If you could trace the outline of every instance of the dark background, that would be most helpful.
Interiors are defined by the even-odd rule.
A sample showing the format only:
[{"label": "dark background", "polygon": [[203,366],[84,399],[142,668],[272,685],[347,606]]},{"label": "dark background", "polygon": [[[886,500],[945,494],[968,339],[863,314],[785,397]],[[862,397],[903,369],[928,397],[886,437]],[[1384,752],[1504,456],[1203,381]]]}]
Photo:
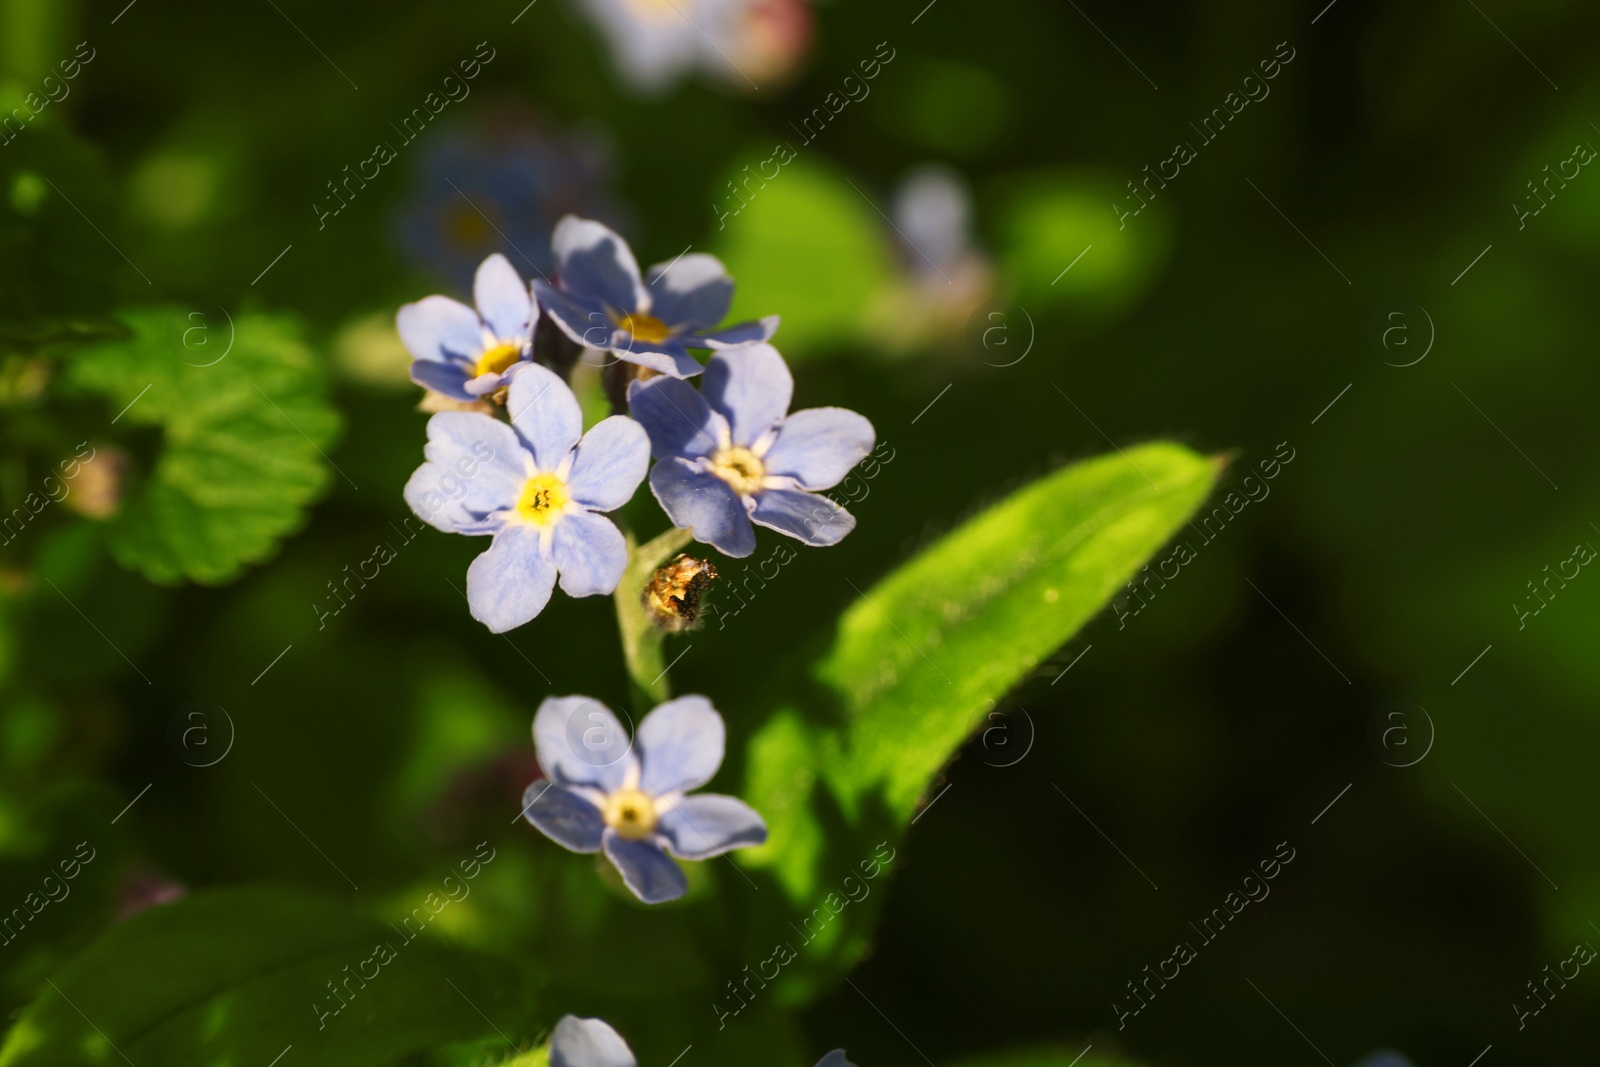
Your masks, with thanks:
[{"label": "dark background", "polygon": [[[271,559],[222,586],[157,586],[116,566],[87,521],[56,508],[0,553],[0,839],[8,897],[25,894],[47,841],[140,795],[66,917],[5,962],[4,1005],[16,1010],[144,884],[208,887],[269,880],[339,895],[348,888],[266,804],[268,794],[367,892],[403,898],[486,835],[509,857],[494,905],[462,939],[511,946],[560,917],[518,914],[520,888],[558,854],[528,828],[505,824],[533,767],[527,724],[543,695],[581,690],[621,705],[627,693],[608,600],[566,601],[506,639],[486,633],[451,588],[481,545],[428,532],[323,630],[311,605],[406,514],[399,488],[420,459],[423,421],[389,325],[397,305],[436,290],[466,297],[462,271],[498,246],[529,276],[554,217],[578,209],[619,225],[646,264],[694,247],[723,253],[742,286],[737,312],[785,314],[777,342],[796,365],[796,407],[838,403],[867,413],[896,454],[855,510],[860,529],[824,558],[806,554],[734,620],[692,636],[674,687],[713,693],[733,723],[772,655],[817,633],[866,584],[962,517],[1058,463],[1159,436],[1235,457],[1224,491],[1286,441],[1295,456],[1269,485],[1153,599],[1106,613],[1006,700],[908,837],[871,958],[803,1017],[814,1050],[844,1045],[861,1065],[946,1061],[1039,1042],[1159,1064],[1312,1063],[1397,1047],[1419,1064],[1590,1061],[1600,980],[1585,972],[1522,1031],[1512,1007],[1541,969],[1600,937],[1600,858],[1594,855],[1598,581],[1584,573],[1519,628],[1528,583],[1600,535],[1592,412],[1600,181],[1586,169],[1519,230],[1527,183],[1600,136],[1594,8],[1577,3],[1094,4],[830,3],[815,6],[815,44],[793,76],[752,91],[706,75],[645,98],[618,83],[602,36],[559,0],[454,4],[171,3],[69,4],[3,0],[0,75],[22,92],[84,38],[97,50],[65,99],[0,153],[8,188],[30,167],[48,175],[81,215],[48,200],[40,239],[10,245],[3,316],[15,326],[160,302],[180,309],[289,312],[303,320],[343,422],[325,495]],[[993,273],[973,291],[932,278],[881,217],[908,170],[931,161],[953,167],[971,188],[973,246]],[[5,406],[7,509],[85,427],[142,462],[153,441],[105,424],[120,404],[46,391]],[[322,230],[310,204],[482,40],[497,52],[481,76]],[[742,216],[717,226],[729,176],[758,161],[884,40],[896,57]],[[1296,859],[1123,1030],[1112,1006],[1282,841]],[[1116,226],[1126,182],[1162,159],[1282,41],[1295,59],[1143,212]],[[239,738],[224,763],[186,766],[168,728],[190,707],[225,708]],[[437,173],[453,174],[512,231],[478,233]],[[525,203],[520,151],[569,176]],[[37,578],[68,574],[82,617]],[[662,524],[641,499],[635,522]]]}]

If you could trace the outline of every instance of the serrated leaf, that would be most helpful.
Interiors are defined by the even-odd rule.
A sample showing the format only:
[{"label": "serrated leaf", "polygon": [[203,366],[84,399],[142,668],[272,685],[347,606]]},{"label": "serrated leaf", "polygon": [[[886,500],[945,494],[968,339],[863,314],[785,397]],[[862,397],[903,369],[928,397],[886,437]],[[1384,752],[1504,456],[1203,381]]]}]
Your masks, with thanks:
[{"label": "serrated leaf", "polygon": [[141,311],[125,316],[132,337],[94,345],[73,354],[65,371],[70,384],[105,396],[125,424],[159,426],[163,435],[158,459],[108,530],[108,543],[119,562],[154,581],[169,583],[185,578],[204,583],[221,583],[236,577],[246,564],[260,561],[304,521],[305,509],[327,488],[332,476],[323,452],[338,432],[339,418],[327,400],[322,373],[294,323],[282,316],[242,314],[231,323],[200,320],[171,309]]},{"label": "serrated leaf", "polygon": [[[490,1017],[506,1032],[517,1033],[531,1006],[521,974],[506,960],[450,946],[438,932],[421,924],[411,935],[312,897],[280,890],[254,888],[205,893],[142,913],[114,927],[55,975],[12,1028],[0,1050],[0,1067],[66,1067],[130,1062],[180,1067],[270,1063],[290,1045],[298,1067],[381,1065],[439,1046],[496,1035]],[[393,956],[385,963],[371,962],[378,943],[388,944]]]}]

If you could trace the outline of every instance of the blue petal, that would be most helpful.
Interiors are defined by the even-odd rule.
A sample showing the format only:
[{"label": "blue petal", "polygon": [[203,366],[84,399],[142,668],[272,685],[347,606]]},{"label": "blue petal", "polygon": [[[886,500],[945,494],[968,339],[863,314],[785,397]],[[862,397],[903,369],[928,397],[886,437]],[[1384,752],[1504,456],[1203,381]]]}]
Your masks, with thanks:
[{"label": "blue petal", "polygon": [[465,382],[464,389],[474,400],[495,392],[507,383],[507,374],[491,372],[469,378]]},{"label": "blue petal", "polygon": [[614,333],[610,350],[621,360],[649,368],[660,374],[679,379],[698,375],[705,369],[689,352],[683,339],[673,338],[657,343],[642,342],[618,328]]},{"label": "blue petal", "polygon": [[502,633],[526,623],[538,615],[550,599],[556,581],[556,564],[541,551],[538,530],[530,525],[517,522],[502,526],[495,534],[491,547],[474,560],[467,571],[467,595],[472,615],[495,633]]},{"label": "blue petal", "polygon": [[658,829],[673,854],[685,860],[701,860],[720,855],[733,849],[764,844],[769,834],[761,816],[745,802],[735,797],[711,794],[681,797],[672,808],[661,816]]},{"label": "blue petal", "polygon": [[401,307],[396,318],[398,332],[407,350],[417,359],[448,363],[454,358],[476,359],[483,349],[482,323],[476,311],[448,297],[434,295]]},{"label": "blue petal", "polygon": [[718,352],[707,365],[702,391],[710,406],[729,420],[734,444],[747,447],[781,420],[788,409],[792,394],[793,382],[786,364],[776,349],[766,343]]},{"label": "blue petal", "polygon": [[574,852],[593,853],[599,851],[605,824],[601,809],[590,800],[547,779],[533,782],[526,789],[523,798],[523,815],[539,830],[557,843]]},{"label": "blue petal", "polygon": [[636,777],[640,763],[633,754],[631,738],[611,710],[591,697],[573,696],[546,698],[539,707],[533,725],[538,762],[548,778],[563,785],[589,786],[610,793],[621,787],[631,775]]},{"label": "blue petal", "polygon": [[633,313],[649,302],[637,264],[626,242],[612,230],[600,223],[568,215],[559,220],[552,237],[552,249],[555,256],[560,287],[568,293],[602,302],[608,309],[623,314]]},{"label": "blue petal", "polygon": [[772,315],[757,320],[740,323],[718,330],[710,330],[691,335],[689,342],[692,346],[716,349],[723,349],[768,341],[777,331],[780,321],[780,316]]},{"label": "blue petal", "polygon": [[574,509],[561,517],[553,530],[553,551],[562,590],[573,598],[614,593],[627,565],[628,554],[623,536],[611,520],[594,512]]},{"label": "blue petal", "polygon": [[628,395],[631,416],[643,426],[649,437],[652,455],[659,459],[674,456],[693,458],[709,455],[717,449],[721,433],[727,424],[713,413],[700,393],[686,382],[672,378],[658,377],[647,381],[630,383]]},{"label": "blue petal", "polygon": [[510,427],[496,419],[474,412],[439,412],[429,419],[424,453],[426,460],[411,477],[404,489],[404,499],[420,519],[445,532],[482,533],[484,520],[497,511],[514,506],[526,478],[527,453]]},{"label": "blue petal", "polygon": [[614,327],[602,304],[564,292],[537,278],[532,285],[539,305],[571,340],[590,348],[601,349],[609,347]]},{"label": "blue petal", "polygon": [[725,482],[710,473],[697,470],[681,458],[669,458],[658,462],[652,470],[649,479],[652,492],[677,528],[692,528],[696,539],[712,545],[730,557],[746,557],[755,550],[755,536],[743,501]]},{"label": "blue petal", "polygon": [[682,897],[687,889],[687,881],[681,869],[659,846],[651,842],[630,840],[621,837],[609,828],[603,835],[603,850],[621,874],[626,885],[644,903],[660,903]]},{"label": "blue petal", "polygon": [[549,1067],[637,1067],[636,1060],[630,1048],[611,1026],[598,1019],[580,1019],[571,1015],[561,1017],[554,1030],[549,1047]]},{"label": "blue petal", "polygon": [[714,327],[726,317],[733,295],[733,282],[720,260],[708,254],[697,253],[680,256],[675,262],[652,265],[647,276],[652,302],[651,313],[673,329],[706,329]]},{"label": "blue petal", "polygon": [[817,1063],[816,1067],[856,1067],[847,1059],[844,1049],[837,1049],[830,1052]]},{"label": "blue petal", "polygon": [[631,499],[649,469],[650,445],[645,428],[628,417],[619,415],[603,419],[589,430],[578,445],[573,465],[567,479],[567,488],[573,498],[586,507],[599,511],[610,511],[620,507]]},{"label": "blue petal", "polygon": [[764,489],[756,496],[756,506],[750,518],[756,523],[792,536],[814,547],[835,545],[855,527],[856,520],[847,510],[826,497],[796,489]]},{"label": "blue petal", "polygon": [[572,391],[554,372],[539,364],[523,363],[514,368],[506,407],[513,426],[530,448],[541,471],[555,471],[581,439],[582,431],[582,411]]},{"label": "blue petal", "polygon": [[802,410],[791,415],[783,422],[776,441],[763,458],[769,475],[793,477],[802,488],[810,490],[827,489],[839,483],[874,447],[875,433],[871,423],[861,415],[843,408],[829,407]]},{"label": "blue petal", "polygon": [[477,270],[474,285],[474,297],[479,313],[498,339],[503,342],[525,342],[530,335],[535,308],[527,285],[502,254],[495,253],[484,260]]},{"label": "blue petal", "polygon": [[410,378],[417,385],[457,400],[468,401],[476,399],[464,389],[468,372],[457,362],[443,362],[419,359],[412,362],[410,370]]},{"label": "blue petal", "polygon": [[711,780],[724,758],[725,728],[723,720],[707,698],[695,694],[664,702],[644,717],[637,730],[636,743],[642,770],[640,788],[654,797],[697,789]]}]

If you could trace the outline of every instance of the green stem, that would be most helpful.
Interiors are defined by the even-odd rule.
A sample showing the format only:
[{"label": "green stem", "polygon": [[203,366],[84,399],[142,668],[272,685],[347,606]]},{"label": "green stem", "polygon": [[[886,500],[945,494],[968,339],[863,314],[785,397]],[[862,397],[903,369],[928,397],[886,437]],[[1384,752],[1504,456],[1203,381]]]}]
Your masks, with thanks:
[{"label": "green stem", "polygon": [[650,621],[642,602],[644,590],[658,569],[688,544],[692,537],[692,530],[672,528],[641,546],[637,545],[631,533],[625,535],[629,553],[629,564],[616,590],[614,598],[625,660],[632,684],[635,702],[641,714],[670,697],[670,686],[663,661],[663,645],[665,634]]}]

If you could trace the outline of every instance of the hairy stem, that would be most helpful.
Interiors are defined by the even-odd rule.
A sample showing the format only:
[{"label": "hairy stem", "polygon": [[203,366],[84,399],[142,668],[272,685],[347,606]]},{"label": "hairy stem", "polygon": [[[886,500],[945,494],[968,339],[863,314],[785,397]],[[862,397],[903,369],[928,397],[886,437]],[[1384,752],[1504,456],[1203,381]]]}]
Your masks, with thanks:
[{"label": "hairy stem", "polygon": [[656,571],[692,539],[692,530],[672,528],[642,545],[637,545],[631,534],[625,534],[629,552],[629,564],[614,594],[614,598],[625,660],[631,681],[635,703],[641,714],[670,697],[671,691],[663,660],[664,633],[651,622],[642,603],[643,592]]}]

